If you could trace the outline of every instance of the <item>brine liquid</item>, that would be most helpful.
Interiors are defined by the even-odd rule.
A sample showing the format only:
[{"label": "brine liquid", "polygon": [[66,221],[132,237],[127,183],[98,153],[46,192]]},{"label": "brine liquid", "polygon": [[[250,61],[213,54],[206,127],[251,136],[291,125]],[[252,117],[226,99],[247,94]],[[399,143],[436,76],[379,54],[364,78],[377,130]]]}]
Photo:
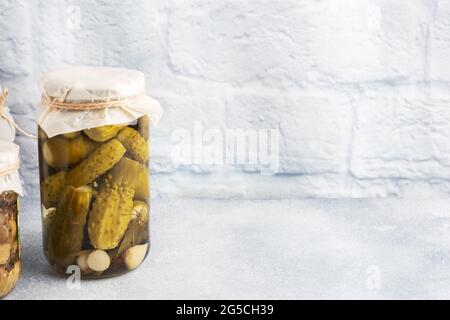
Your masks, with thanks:
[{"label": "brine liquid", "polygon": [[149,133],[148,118],[144,116],[131,125],[114,125],[98,127],[76,132],[71,132],[48,138],[43,130],[39,128],[40,189],[42,209],[44,252],[51,265],[60,272],[66,274],[67,268],[77,266],[85,278],[105,277],[114,276],[137,268],[145,258],[149,250],[150,191],[148,166],[149,162]]}]

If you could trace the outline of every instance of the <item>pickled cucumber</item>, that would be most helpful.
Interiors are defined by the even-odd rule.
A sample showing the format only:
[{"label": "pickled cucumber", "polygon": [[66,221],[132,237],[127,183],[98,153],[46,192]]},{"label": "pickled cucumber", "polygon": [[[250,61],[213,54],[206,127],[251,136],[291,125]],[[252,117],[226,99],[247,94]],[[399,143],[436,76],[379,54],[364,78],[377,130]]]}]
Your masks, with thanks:
[{"label": "pickled cucumber", "polygon": [[125,154],[126,150],[120,142],[114,139],[97,148],[85,159],[75,167],[67,172],[65,171],[61,171],[47,178],[41,185],[41,200],[46,208],[55,206],[61,191],[66,185],[71,185],[75,187],[79,187],[90,183],[113,167],[122,157]]},{"label": "pickled cucumber", "polygon": [[61,201],[56,209],[56,212],[51,222],[49,237],[49,256],[59,264],[64,266],[73,262],[77,254],[82,248],[82,244],[84,233],[84,228],[89,210],[92,197],[92,189],[86,186],[75,188],[69,185],[65,190]]},{"label": "pickled cucumber", "polygon": [[78,132],[66,133],[62,135],[62,136],[67,139],[73,139],[79,137],[81,135],[81,131],[76,131]]},{"label": "pickled cucumber", "polygon": [[84,136],[80,136],[76,138],[67,139],[60,136],[58,136],[45,141],[42,148],[43,157],[51,167],[67,167],[78,163],[92,152],[97,145]]},{"label": "pickled cucumber", "polygon": [[117,138],[124,146],[133,158],[134,159],[142,163],[146,163],[148,161],[149,157],[148,143],[139,133],[139,132],[129,127],[125,127],[117,134]]},{"label": "pickled cucumber", "polygon": [[149,199],[150,194],[149,189],[149,176],[147,166],[141,164],[138,178],[136,186],[135,199],[144,201],[148,201]]},{"label": "pickled cucumber", "polygon": [[91,183],[101,175],[105,173],[121,160],[126,151],[123,145],[117,139],[112,139],[95,150],[77,166],[69,171],[66,176],[66,184],[78,187]]},{"label": "pickled cucumber", "polygon": [[84,133],[90,138],[95,141],[100,142],[104,142],[109,140],[115,137],[118,133],[124,126],[122,125],[107,125],[105,126],[89,129],[84,130]]},{"label": "pickled cucumber", "polygon": [[124,234],[130,221],[132,220],[133,198],[135,194],[135,188],[137,179],[139,172],[139,163],[133,160],[124,157],[114,168],[105,180],[103,188],[98,194],[93,205],[88,224],[88,231],[91,244],[97,249],[107,250],[115,248]]},{"label": "pickled cucumber", "polygon": [[144,139],[148,140],[150,135],[149,128],[149,117],[146,115],[138,119],[139,132]]},{"label": "pickled cucumber", "polygon": [[63,189],[65,185],[65,181],[66,173],[65,171],[61,171],[58,173],[48,177],[41,185],[41,200],[45,208],[55,207],[60,193],[62,189]]}]

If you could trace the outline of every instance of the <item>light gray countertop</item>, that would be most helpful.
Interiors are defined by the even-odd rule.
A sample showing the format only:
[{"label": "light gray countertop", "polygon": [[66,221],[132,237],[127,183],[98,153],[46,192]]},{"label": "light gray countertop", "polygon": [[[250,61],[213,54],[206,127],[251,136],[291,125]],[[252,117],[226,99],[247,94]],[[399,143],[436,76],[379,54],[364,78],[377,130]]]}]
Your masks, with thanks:
[{"label": "light gray countertop", "polygon": [[234,201],[188,199],[154,199],[152,206],[152,249],[146,262],[137,270],[121,277],[102,280],[81,281],[81,289],[68,289],[66,278],[55,275],[50,269],[42,253],[40,213],[38,202],[24,203],[22,211],[21,231],[24,268],[20,283],[7,299],[247,299],[384,298],[392,299],[415,298],[450,298],[450,199],[413,200],[409,199],[335,200]]}]

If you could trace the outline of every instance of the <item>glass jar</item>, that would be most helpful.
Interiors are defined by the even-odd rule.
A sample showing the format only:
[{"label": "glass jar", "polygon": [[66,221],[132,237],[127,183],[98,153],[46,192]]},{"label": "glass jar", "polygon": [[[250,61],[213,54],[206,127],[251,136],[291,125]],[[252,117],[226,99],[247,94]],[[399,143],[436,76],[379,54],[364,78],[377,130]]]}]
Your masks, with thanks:
[{"label": "glass jar", "polygon": [[[147,256],[150,244],[149,231],[150,210],[149,167],[149,119],[156,116],[151,112],[138,112],[146,109],[146,103],[134,98],[132,104],[119,85],[122,81],[128,95],[132,76],[129,70],[102,68],[83,68],[74,73],[64,69],[45,75],[41,88],[46,95],[55,84],[54,77],[60,81],[59,86],[66,88],[76,83],[78,88],[95,96],[80,100],[72,90],[72,98],[66,95],[64,101],[59,97],[46,96],[41,104],[51,121],[39,120],[39,156],[44,252],[51,265],[64,275],[69,266],[78,266],[83,278],[93,278],[115,276],[137,268]],[[136,88],[142,88],[143,75],[136,73]],[[54,122],[55,118],[64,119],[65,127],[62,131],[60,125]],[[115,98],[110,100],[100,96],[106,91]],[[93,117],[98,125],[79,120]],[[83,85],[82,72],[90,80]],[[115,117],[115,123],[110,124],[111,117]],[[108,87],[112,80],[116,85]],[[60,131],[53,130],[55,125]],[[97,84],[106,84],[99,88]],[[95,82],[96,87],[90,87]]]},{"label": "glass jar", "polygon": [[20,250],[18,232],[18,194],[13,191],[6,191],[0,194],[0,298],[6,295],[15,287],[20,275],[21,269]]},{"label": "glass jar", "polygon": [[19,167],[19,146],[13,143],[5,141],[0,141],[0,298],[5,297],[17,284],[21,271],[21,264],[18,219],[19,221],[19,195],[23,193],[18,171]]}]

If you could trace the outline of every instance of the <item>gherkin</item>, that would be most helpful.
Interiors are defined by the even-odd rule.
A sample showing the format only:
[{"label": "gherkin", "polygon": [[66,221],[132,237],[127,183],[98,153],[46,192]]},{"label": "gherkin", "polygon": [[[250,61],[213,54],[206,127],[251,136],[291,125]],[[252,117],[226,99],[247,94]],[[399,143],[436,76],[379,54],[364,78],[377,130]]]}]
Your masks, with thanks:
[{"label": "gherkin", "polygon": [[84,136],[81,136],[74,138],[67,139],[61,136],[58,136],[47,140],[43,145],[42,150],[43,156],[47,163],[52,167],[67,167],[78,163],[92,152],[97,145]]},{"label": "gherkin", "polygon": [[122,125],[108,125],[99,127],[95,128],[89,129],[84,130],[84,133],[90,138],[95,141],[100,142],[104,142],[116,137],[117,133],[125,126]]},{"label": "gherkin", "polygon": [[150,194],[149,189],[149,177],[148,170],[146,165],[141,164],[140,166],[139,175],[137,180],[135,196],[135,199],[144,201],[148,201],[149,199]]},{"label": "gherkin", "polygon": [[144,139],[148,140],[150,135],[149,126],[149,118],[146,114],[145,116],[143,116],[138,120],[139,132]]},{"label": "gherkin", "polygon": [[89,217],[88,228],[89,238],[91,243],[95,248],[104,250],[113,249],[118,245],[126,230],[129,223],[132,219],[133,199],[135,192],[136,181],[139,173],[139,163],[128,158],[123,158],[106,178],[102,189],[98,194],[95,200]]},{"label": "gherkin", "polygon": [[118,133],[117,138],[125,147],[134,159],[142,163],[146,163],[148,161],[149,157],[148,142],[141,136],[139,132],[129,127],[125,127]]},{"label": "gherkin", "polygon": [[48,250],[50,259],[54,260],[58,265],[65,266],[73,262],[77,254],[81,251],[84,232],[84,228],[89,210],[92,197],[92,189],[86,186],[78,188],[68,186],[64,191],[60,202],[56,209],[56,213],[53,218],[50,225]]},{"label": "gherkin", "polygon": [[57,201],[61,191],[65,187],[65,183],[66,171],[61,171],[58,173],[48,177],[44,181],[41,186],[41,200],[44,206],[44,207],[48,208],[56,206]]},{"label": "gherkin", "polygon": [[67,172],[65,171],[61,171],[47,178],[43,183],[41,189],[42,201],[45,207],[47,208],[55,206],[61,191],[67,185],[78,187],[89,184],[113,167],[122,158],[126,151],[126,150],[118,140],[114,139],[95,149],[87,158],[82,161],[75,167]]},{"label": "gherkin", "polygon": [[69,171],[66,176],[66,183],[75,187],[79,187],[90,183],[113,167],[122,158],[126,151],[123,145],[117,139],[113,139],[94,150],[90,155],[74,168]]},{"label": "gherkin", "polygon": [[66,133],[62,135],[64,138],[69,139],[73,139],[79,137],[81,135],[81,131],[75,131],[77,132]]}]

